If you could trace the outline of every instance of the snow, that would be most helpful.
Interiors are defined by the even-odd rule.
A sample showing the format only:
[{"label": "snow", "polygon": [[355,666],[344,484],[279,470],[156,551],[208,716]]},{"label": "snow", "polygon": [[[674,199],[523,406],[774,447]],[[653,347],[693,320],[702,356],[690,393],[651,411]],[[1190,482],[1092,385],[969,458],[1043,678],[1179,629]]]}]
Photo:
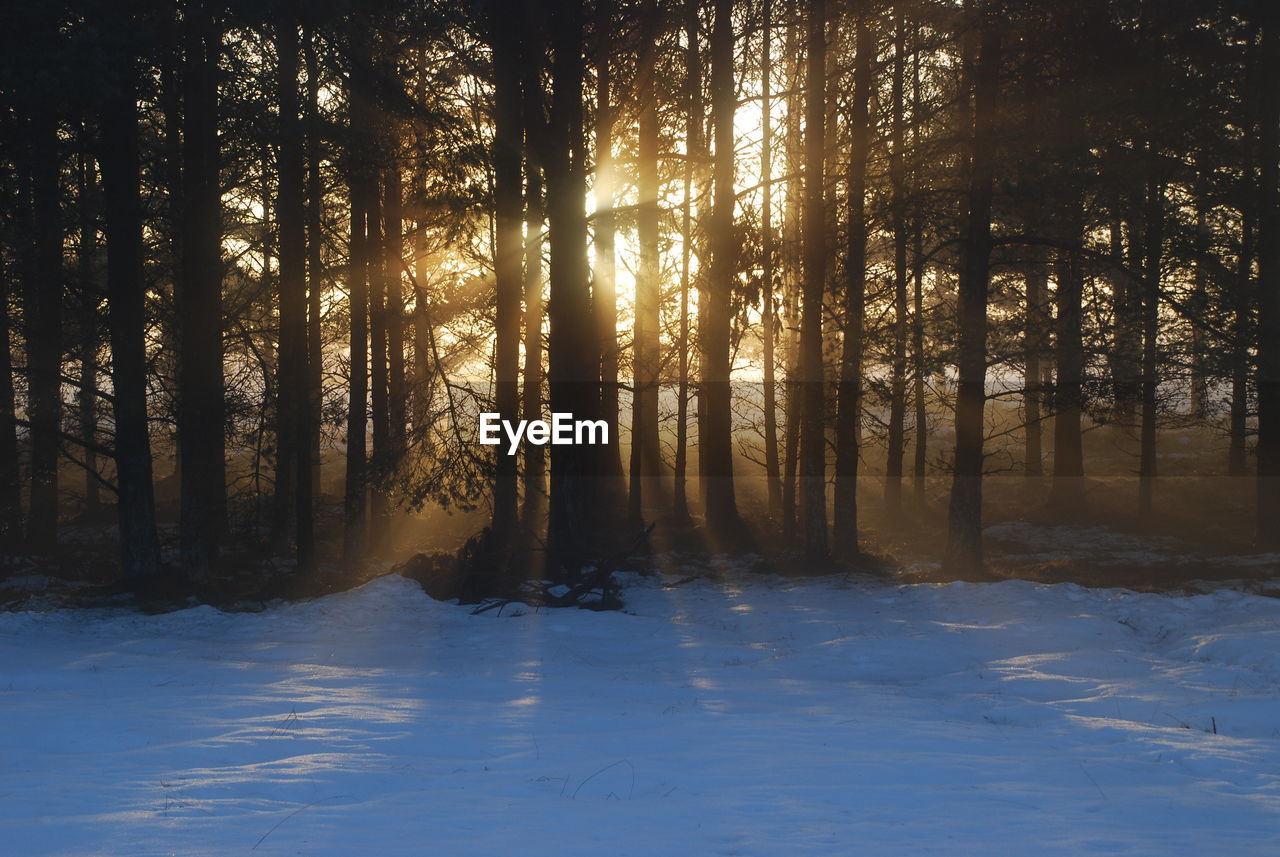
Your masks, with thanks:
[{"label": "snow", "polygon": [[840,578],[793,580],[741,575],[664,588],[679,577],[627,579],[628,613],[505,609],[472,617],[467,608],[431,601],[410,581],[389,575],[354,591],[256,613],[226,614],[205,606],[159,617],[104,610],[0,613],[0,852],[9,855],[964,855],[1272,855],[1280,853],[1280,600],[1228,591],[1180,597],[1024,583],[895,586]]}]

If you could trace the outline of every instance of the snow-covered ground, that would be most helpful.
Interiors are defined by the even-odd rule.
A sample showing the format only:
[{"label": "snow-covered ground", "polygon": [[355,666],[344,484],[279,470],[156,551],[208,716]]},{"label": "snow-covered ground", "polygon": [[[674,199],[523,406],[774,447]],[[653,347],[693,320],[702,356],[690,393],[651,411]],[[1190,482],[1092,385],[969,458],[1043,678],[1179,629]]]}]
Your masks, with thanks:
[{"label": "snow-covered ground", "polygon": [[1019,583],[896,587],[852,581],[755,578],[663,588],[661,577],[628,581],[628,614],[573,611],[471,616],[466,608],[431,601],[410,581],[388,576],[352,592],[254,614],[226,614],[204,607],[158,617],[106,610],[0,614],[0,853],[7,855],[682,855],[1230,855],[1280,855],[1280,600],[1235,593],[1174,597]]}]

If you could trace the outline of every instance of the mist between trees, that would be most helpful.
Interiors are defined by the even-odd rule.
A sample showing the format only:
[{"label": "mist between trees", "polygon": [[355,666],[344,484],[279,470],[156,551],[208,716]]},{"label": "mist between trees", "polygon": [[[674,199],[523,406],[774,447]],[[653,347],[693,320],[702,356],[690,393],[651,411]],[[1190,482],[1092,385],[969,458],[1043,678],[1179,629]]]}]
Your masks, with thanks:
[{"label": "mist between trees", "polygon": [[[1142,531],[1218,527],[1239,550],[1280,540],[1280,20],[1272,2],[816,0],[488,0],[479,3],[64,0],[6,6],[0,25],[0,289],[0,537],[9,556],[63,557],[85,527],[115,525],[122,577],[202,582],[228,576],[247,557],[293,556],[301,576],[395,554],[406,530],[446,529],[438,510],[457,511],[488,547],[468,561],[482,591],[517,576],[568,579],[649,541],[785,554],[814,569],[896,551],[938,559],[948,577],[985,575],[983,516],[1105,521]],[[608,424],[608,445],[485,447],[475,437],[481,411],[529,421],[559,412]]]}]

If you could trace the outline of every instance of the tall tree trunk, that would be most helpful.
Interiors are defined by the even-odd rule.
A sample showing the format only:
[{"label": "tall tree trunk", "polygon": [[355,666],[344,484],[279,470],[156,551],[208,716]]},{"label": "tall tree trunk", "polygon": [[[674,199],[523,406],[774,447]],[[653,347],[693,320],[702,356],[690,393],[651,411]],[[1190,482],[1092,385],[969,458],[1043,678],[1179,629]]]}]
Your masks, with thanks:
[{"label": "tall tree trunk", "polygon": [[1153,511],[1154,481],[1157,475],[1156,422],[1157,418],[1159,307],[1163,236],[1163,184],[1153,180],[1146,189],[1146,200],[1144,208],[1145,233],[1145,255],[1143,265],[1141,419],[1139,477],[1139,513],[1148,517]]},{"label": "tall tree trunk", "polygon": [[51,104],[34,104],[31,111],[28,140],[32,201],[32,247],[24,297],[24,313],[28,367],[28,410],[31,444],[30,488],[27,533],[28,549],[36,553],[50,552],[56,545],[59,510],[58,479],[61,409],[62,324],[64,283],[59,150],[58,123]]},{"label": "tall tree trunk", "polygon": [[10,279],[8,270],[0,271],[0,551],[8,553],[18,549],[22,536],[21,477],[18,460],[16,412],[13,379],[11,329],[9,306]]},{"label": "tall tree trunk", "polygon": [[132,577],[159,574],[162,565],[156,527],[152,465],[147,408],[147,378],[145,284],[143,273],[143,226],[136,84],[133,70],[126,65],[102,102],[99,119],[104,219],[107,253],[107,309],[112,361],[114,452],[117,475],[117,510],[123,576]]},{"label": "tall tree trunk", "polygon": [[645,0],[640,12],[642,24],[641,51],[635,85],[636,98],[639,104],[637,166],[638,182],[637,235],[640,256],[636,285],[633,365],[633,399],[629,515],[632,521],[641,521],[646,494],[658,487],[662,469],[658,429],[660,290],[659,226],[660,222],[658,165],[660,133],[654,72],[658,50],[658,12],[655,0]]},{"label": "tall tree trunk", "polygon": [[973,0],[971,18],[978,31],[979,49],[967,87],[972,93],[972,124],[970,139],[967,214],[962,246],[957,299],[958,331],[958,386],[955,425],[955,463],[949,510],[948,540],[942,566],[951,575],[981,575],[983,568],[982,523],[982,490],[986,364],[987,354],[989,267],[991,248],[991,213],[995,165],[993,128],[999,87],[1000,37],[994,19],[999,15],[998,3],[991,0]]},{"label": "tall tree trunk", "polygon": [[[277,236],[272,228],[278,206],[274,148],[265,137],[258,140],[259,156],[259,179],[258,192],[261,203],[261,235],[260,250],[262,261],[257,285],[261,294],[272,295],[276,289]],[[294,457],[292,453],[291,422],[286,422],[288,435],[275,437],[274,473],[266,517],[269,529],[267,540],[276,549],[283,550],[289,517],[289,500],[292,496]],[[261,484],[262,462],[269,432],[278,429],[276,425],[269,426],[273,408],[278,416],[279,409],[280,356],[277,342],[273,353],[257,356],[263,376],[263,390],[255,435],[253,466],[253,494],[256,502],[263,494]],[[257,515],[250,527],[256,536],[260,533],[259,521]],[[285,455],[279,454],[282,443],[286,449]]]},{"label": "tall tree trunk", "polygon": [[349,262],[349,352],[350,356],[345,468],[344,513],[344,556],[349,559],[362,555],[366,549],[368,533],[367,486],[368,378],[368,277],[369,271],[367,178],[352,176],[351,181],[351,224]]},{"label": "tall tree trunk", "polygon": [[[304,379],[298,373],[297,352],[292,340],[298,329],[295,295],[286,294],[284,255],[285,225],[296,213],[282,211],[287,199],[293,203],[292,190],[284,187],[285,174],[293,170],[294,164],[285,165],[286,156],[285,147],[294,145],[288,137],[293,131],[287,111],[291,98],[284,84],[291,67],[296,90],[296,52],[292,66],[288,56],[281,56],[276,65],[278,97],[281,114],[274,160],[273,148],[266,140],[262,140],[261,177],[263,241],[262,289],[268,294],[273,282],[278,286],[278,333],[276,347],[274,391],[269,383],[264,395],[274,406],[275,464],[271,502],[269,543],[278,551],[287,551],[296,485],[295,471],[299,439],[296,435],[297,419],[293,412],[294,388]],[[282,22],[277,24],[276,47],[277,55],[287,51],[290,38],[287,25]],[[272,277],[271,237],[273,224],[277,229],[279,277]],[[294,274],[291,265],[289,272],[291,286]],[[277,185],[272,187],[272,176],[277,177]],[[296,92],[291,101],[296,106]],[[292,38],[296,48],[296,32]]]},{"label": "tall tree trunk", "polygon": [[313,572],[315,559],[311,435],[311,400],[308,381],[306,250],[306,205],[304,136],[298,87],[300,46],[296,23],[291,20],[278,23],[277,45],[279,100],[281,127],[279,154],[279,197],[277,206],[280,234],[280,339],[278,456],[289,461],[287,468],[279,468],[293,484],[277,487],[277,494],[292,506],[297,566],[301,573]]},{"label": "tall tree trunk", "polygon": [[[389,458],[388,363],[386,308],[388,255],[384,239],[384,188],[380,169],[376,165],[371,179],[370,208],[367,217],[368,244],[371,255],[369,262],[369,326],[370,356],[369,360],[371,432],[369,502],[369,547],[376,554],[387,548],[390,506],[385,486]],[[376,146],[379,155],[384,154],[385,139],[380,138]],[[378,122],[386,118],[379,114]]]},{"label": "tall tree trunk", "polygon": [[[565,0],[552,6],[549,24],[553,54],[551,114],[543,157],[547,185],[550,244],[548,377],[552,412],[571,413],[578,419],[595,419],[599,411],[599,352],[591,314],[587,251],[585,143],[583,121],[583,8],[581,0]],[[557,445],[552,450],[547,554],[549,575],[557,577],[578,572],[586,562],[602,516],[597,503],[599,473],[593,471],[600,460],[589,448],[573,445]]]},{"label": "tall tree trunk", "polygon": [[307,322],[307,340],[308,436],[304,441],[310,450],[312,471],[311,482],[313,494],[317,500],[321,493],[321,430],[323,395],[322,293],[324,286],[324,276],[322,250],[324,242],[323,222],[324,190],[321,173],[321,128],[319,110],[319,65],[316,52],[314,31],[304,25],[303,36],[303,50],[307,83],[304,119],[305,125],[307,171],[306,182]]},{"label": "tall tree trunk", "polygon": [[[1206,207],[1203,188],[1196,204],[1195,258],[1193,288],[1188,307],[1196,321],[1203,319],[1209,307],[1208,286],[1209,275],[1207,261],[1209,254],[1210,231],[1207,222]],[[1205,361],[1207,346],[1203,324],[1192,322],[1190,333],[1191,338],[1189,407],[1191,416],[1202,421],[1208,414],[1208,372]]]},{"label": "tall tree trunk", "polygon": [[[544,280],[542,270],[544,239],[544,220],[540,169],[534,168],[530,173],[525,205],[527,230],[524,269],[524,362],[522,374],[522,417],[530,421],[542,418],[543,394],[542,341]],[[544,446],[529,444],[524,448],[524,467],[522,477],[524,495],[521,516],[525,526],[536,530],[545,511],[546,484],[546,455]],[[535,171],[540,178],[534,180]]]},{"label": "tall tree trunk", "polygon": [[803,387],[800,344],[801,249],[801,222],[803,215],[803,148],[800,117],[803,112],[803,76],[802,23],[796,0],[789,0],[787,10],[788,21],[785,53],[789,57],[790,73],[785,139],[788,178],[787,189],[787,207],[783,230],[784,284],[784,312],[789,333],[786,348],[785,423],[783,459],[782,528],[784,536],[789,539],[794,538],[797,521],[797,479],[799,468],[800,430],[803,412]]},{"label": "tall tree trunk", "polygon": [[892,122],[889,171],[892,196],[890,213],[893,235],[894,281],[894,314],[890,385],[890,414],[888,430],[885,489],[885,519],[890,522],[901,522],[901,487],[905,442],[907,311],[907,229],[905,217],[906,178],[903,152],[905,123],[903,114],[905,73],[906,31],[903,3],[895,6],[894,60],[891,89]]},{"label": "tall tree trunk", "polygon": [[1030,261],[1025,266],[1026,305],[1024,339],[1024,386],[1025,460],[1024,471],[1026,476],[1039,479],[1043,474],[1042,409],[1044,392],[1042,381],[1042,358],[1048,346],[1048,332],[1051,319],[1047,310],[1048,277],[1046,265],[1039,261]]},{"label": "tall tree trunk", "polygon": [[775,256],[772,214],[773,187],[772,166],[772,51],[773,29],[771,0],[764,0],[762,11],[762,53],[761,68],[762,136],[761,173],[763,189],[761,227],[762,289],[763,390],[765,462],[768,511],[772,517],[781,513],[782,495],[777,426],[776,379],[776,347],[777,325],[775,302]]},{"label": "tall tree trunk", "polygon": [[[918,206],[912,218],[913,262],[913,297],[912,330],[914,431],[913,481],[915,505],[922,510],[926,507],[927,446],[928,442],[928,418],[925,400],[927,357],[924,344],[925,328],[923,284],[925,267],[924,248],[924,217]],[[912,78],[912,116],[918,118],[921,104],[921,71],[920,28],[917,23],[914,34],[915,38]],[[912,125],[912,147],[918,158],[921,122],[915,119]],[[913,184],[919,186],[918,166],[913,169]]]},{"label": "tall tree trunk", "polygon": [[96,522],[101,514],[101,478],[97,449],[98,417],[97,390],[98,376],[97,365],[99,342],[96,317],[100,308],[95,300],[90,308],[92,314],[87,318],[80,345],[80,375],[78,379],[77,401],[79,436],[83,444],[81,463],[84,470],[84,496],[83,515],[88,522]]},{"label": "tall tree trunk", "polygon": [[[1141,395],[1141,332],[1140,323],[1142,299],[1142,288],[1125,274],[1118,274],[1113,281],[1113,310],[1115,318],[1114,346],[1111,361],[1115,401],[1114,420],[1120,426],[1126,428],[1133,426]],[[1124,234],[1126,223],[1117,216],[1112,223],[1112,257],[1118,263],[1124,263],[1126,255],[1132,256],[1138,243],[1132,220],[1128,221],[1129,247],[1125,247]]]},{"label": "tall tree trunk", "polygon": [[[493,49],[495,85],[493,150],[495,225],[494,263],[496,288],[495,359],[495,407],[503,420],[517,421],[520,407],[518,380],[520,336],[520,305],[524,284],[522,257],[523,246],[522,163],[523,138],[519,43],[521,29],[518,4],[509,0],[490,0],[490,38]],[[518,458],[504,443],[495,447],[496,460],[492,523],[494,532],[505,538],[516,524],[518,501]]]},{"label": "tall tree trunk", "polygon": [[730,380],[730,340],[732,291],[737,271],[739,245],[734,229],[734,119],[737,96],[733,76],[734,42],[731,0],[715,0],[713,27],[710,40],[712,112],[715,150],[712,177],[714,197],[708,232],[710,267],[706,283],[707,305],[700,326],[701,395],[704,403],[699,439],[699,454],[707,525],[715,529],[726,529],[738,524],[733,478],[732,414]]},{"label": "tall tree trunk", "polygon": [[81,294],[82,322],[79,350],[80,375],[78,379],[77,404],[80,437],[84,444],[82,459],[84,471],[84,517],[91,522],[96,521],[101,512],[100,483],[96,442],[98,417],[97,386],[100,337],[99,328],[100,294],[93,272],[97,243],[95,170],[93,159],[88,150],[89,143],[87,131],[82,124],[78,134],[80,147],[77,157],[77,211],[78,215],[77,284]]},{"label": "tall tree trunk", "polygon": [[188,0],[184,20],[186,56],[182,81],[183,90],[181,272],[177,290],[179,358],[178,438],[181,449],[181,562],[185,573],[194,580],[206,577],[218,556],[219,546],[227,531],[227,518],[224,427],[225,421],[222,326],[221,191],[219,174],[218,107],[218,64],[222,35],[207,0]]},{"label": "tall tree trunk", "polygon": [[[1056,383],[1054,389],[1054,467],[1050,503],[1062,510],[1076,510],[1083,496],[1083,465],[1082,420],[1084,357],[1082,327],[1083,311],[1083,272],[1080,254],[1070,251],[1060,251],[1056,266],[1057,286],[1055,296],[1057,307],[1055,344]],[[1070,203],[1064,219],[1065,236],[1071,244],[1082,243],[1085,237],[1079,200]]]},{"label": "tall tree trunk", "polygon": [[806,60],[804,201],[804,277],[801,328],[801,366],[803,411],[801,422],[800,477],[805,555],[811,559],[821,559],[827,555],[825,404],[822,347],[822,319],[826,272],[826,238],[824,182],[826,100],[825,76],[826,70],[826,0],[810,0],[807,16]]},{"label": "tall tree trunk", "polygon": [[842,347],[836,433],[836,478],[834,504],[834,543],[836,555],[847,558],[859,553],[859,526],[857,510],[857,481],[860,450],[862,367],[864,346],[863,333],[865,312],[868,225],[866,213],[867,167],[870,145],[869,109],[875,42],[868,25],[865,7],[859,7],[855,26],[854,93],[848,121],[851,145],[847,177],[848,211],[846,262],[845,325]]},{"label": "tall tree trunk", "polygon": [[431,420],[430,409],[433,392],[433,380],[435,372],[433,334],[429,309],[430,249],[430,221],[424,219],[416,222],[413,287],[415,304],[412,314],[413,340],[414,346],[411,416],[415,436],[422,440]]},{"label": "tall tree trunk", "polygon": [[1258,461],[1257,541],[1263,546],[1274,547],[1280,543],[1280,445],[1280,180],[1280,92],[1273,83],[1280,75],[1280,11],[1271,4],[1263,4],[1260,78],[1269,82],[1258,89],[1260,184],[1257,200],[1259,214],[1257,243],[1258,259],[1258,429],[1256,450]]},{"label": "tall tree trunk", "polygon": [[912,330],[914,430],[913,475],[913,491],[915,504],[922,510],[926,503],[927,454],[929,430],[926,402],[926,387],[927,359],[924,343],[924,309],[923,286],[924,272],[922,235],[917,230],[916,237],[915,269],[913,273],[913,305]]},{"label": "tall tree trunk", "polygon": [[[160,57],[158,103],[163,119],[163,133],[161,138],[159,175],[164,189],[163,214],[167,224],[168,262],[171,275],[171,293],[175,301],[181,289],[182,268],[183,208],[182,155],[182,87],[180,82],[184,44],[179,17],[175,6],[165,15],[162,27],[162,37],[166,46]],[[160,328],[162,348],[159,360],[160,371],[174,379],[180,374],[179,322],[175,311]],[[180,484],[182,469],[182,450],[179,427],[176,418],[167,431],[172,462],[171,478]]]},{"label": "tall tree trunk", "polygon": [[372,271],[371,225],[376,222],[377,202],[377,180],[370,164],[372,157],[372,64],[369,23],[363,16],[355,16],[351,23],[350,47],[352,56],[350,92],[350,127],[353,149],[349,177],[350,202],[349,297],[349,348],[350,358],[344,493],[344,558],[353,559],[366,553],[368,539],[368,463],[367,452],[369,377],[369,283]]},{"label": "tall tree trunk", "polygon": [[[686,521],[690,519],[687,495],[688,430],[688,412],[691,364],[689,311],[691,280],[690,266],[697,224],[691,213],[691,196],[693,191],[695,160],[701,173],[708,155],[704,135],[705,109],[703,91],[698,0],[687,0],[684,6],[686,113],[685,143],[686,153],[682,210],[682,247],[680,336],[679,351],[679,375],[673,497],[673,513],[677,520]],[[699,282],[705,282],[706,274],[699,271]],[[700,214],[706,203],[699,203]]]},{"label": "tall tree trunk", "polygon": [[1260,49],[1257,34],[1258,21],[1254,21],[1248,33],[1248,44],[1244,57],[1244,91],[1250,94],[1243,99],[1241,123],[1244,128],[1240,186],[1240,241],[1232,303],[1231,390],[1228,423],[1229,444],[1227,470],[1229,476],[1240,477],[1248,475],[1246,443],[1248,402],[1248,384],[1251,365],[1250,347],[1253,341],[1255,303],[1258,293],[1253,282],[1253,269],[1255,258],[1256,223],[1261,186],[1258,171],[1258,119],[1261,89],[1257,84]]},{"label": "tall tree trunk", "polygon": [[[522,417],[528,420],[542,419],[543,402],[543,315],[545,224],[543,169],[539,155],[543,148],[542,137],[545,127],[545,95],[540,81],[545,61],[543,40],[536,23],[542,19],[540,4],[530,3],[526,5],[526,39],[523,75],[522,118],[526,143],[526,178],[524,204],[525,232],[523,283],[524,291],[524,362],[522,376]],[[540,527],[545,510],[546,455],[544,446],[526,443],[524,453],[522,521],[525,527],[535,531]]]},{"label": "tall tree trunk", "polygon": [[[1232,320],[1231,393],[1228,431],[1229,435],[1228,476],[1241,477],[1248,474],[1246,446],[1248,391],[1248,379],[1250,367],[1249,347],[1253,326],[1253,298],[1255,291],[1253,282],[1254,242],[1253,205],[1247,201],[1241,214],[1241,241],[1238,261]],[[1256,171],[1250,166],[1245,175],[1256,176]]]},{"label": "tall tree trunk", "polygon": [[[406,450],[408,398],[405,363],[404,236],[403,223],[403,177],[398,153],[400,130],[395,135],[396,144],[384,172],[385,203],[383,212],[386,280],[385,309],[387,348],[387,368],[388,460],[385,467],[389,474],[399,467]],[[517,211],[519,191],[517,186]],[[516,327],[518,344],[518,321]]]},{"label": "tall tree trunk", "polygon": [[687,495],[688,413],[690,371],[689,337],[690,269],[692,251],[693,227],[691,212],[692,168],[690,159],[686,158],[682,200],[682,245],[678,347],[678,365],[676,447],[674,464],[673,517],[680,522],[687,522],[690,518]]},{"label": "tall tree trunk", "polygon": [[613,0],[597,0],[593,32],[596,78],[595,135],[596,158],[593,191],[595,201],[594,226],[594,267],[591,289],[591,300],[595,337],[599,351],[599,410],[608,427],[609,445],[599,451],[599,464],[603,469],[599,476],[602,500],[612,507],[625,502],[618,438],[619,418],[619,347],[617,343],[616,218],[614,211],[616,186],[612,131],[615,118],[615,110],[612,105],[611,53],[616,44],[612,36]]}]

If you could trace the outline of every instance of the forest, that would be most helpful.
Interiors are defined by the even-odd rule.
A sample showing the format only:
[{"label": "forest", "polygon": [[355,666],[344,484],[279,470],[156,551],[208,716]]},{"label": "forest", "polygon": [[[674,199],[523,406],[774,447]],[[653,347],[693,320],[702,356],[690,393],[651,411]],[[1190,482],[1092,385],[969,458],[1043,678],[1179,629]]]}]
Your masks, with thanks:
[{"label": "forest", "polygon": [[274,855],[448,857],[916,857],[924,855],[1275,857],[1280,813],[1280,2],[1234,0],[0,0],[0,852],[17,857]]},{"label": "forest", "polygon": [[[179,2],[63,0],[5,6],[0,67],[0,289],[0,532],[5,552],[61,574],[155,583],[213,598],[214,582],[286,568],[297,578],[335,577],[373,558],[404,559],[421,540],[460,558],[427,571],[472,597],[502,594],[532,578],[578,584],[661,548],[784,556],[793,567],[885,569],[921,557],[945,580],[996,574],[984,551],[984,505],[1060,522],[1102,520],[1137,533],[1213,529],[1237,554],[1280,541],[1280,93],[1280,22],[1268,2],[1098,0],[1062,5],[1012,0],[734,0]],[[480,413],[517,421],[561,412],[607,423],[607,445],[480,445]]]}]

